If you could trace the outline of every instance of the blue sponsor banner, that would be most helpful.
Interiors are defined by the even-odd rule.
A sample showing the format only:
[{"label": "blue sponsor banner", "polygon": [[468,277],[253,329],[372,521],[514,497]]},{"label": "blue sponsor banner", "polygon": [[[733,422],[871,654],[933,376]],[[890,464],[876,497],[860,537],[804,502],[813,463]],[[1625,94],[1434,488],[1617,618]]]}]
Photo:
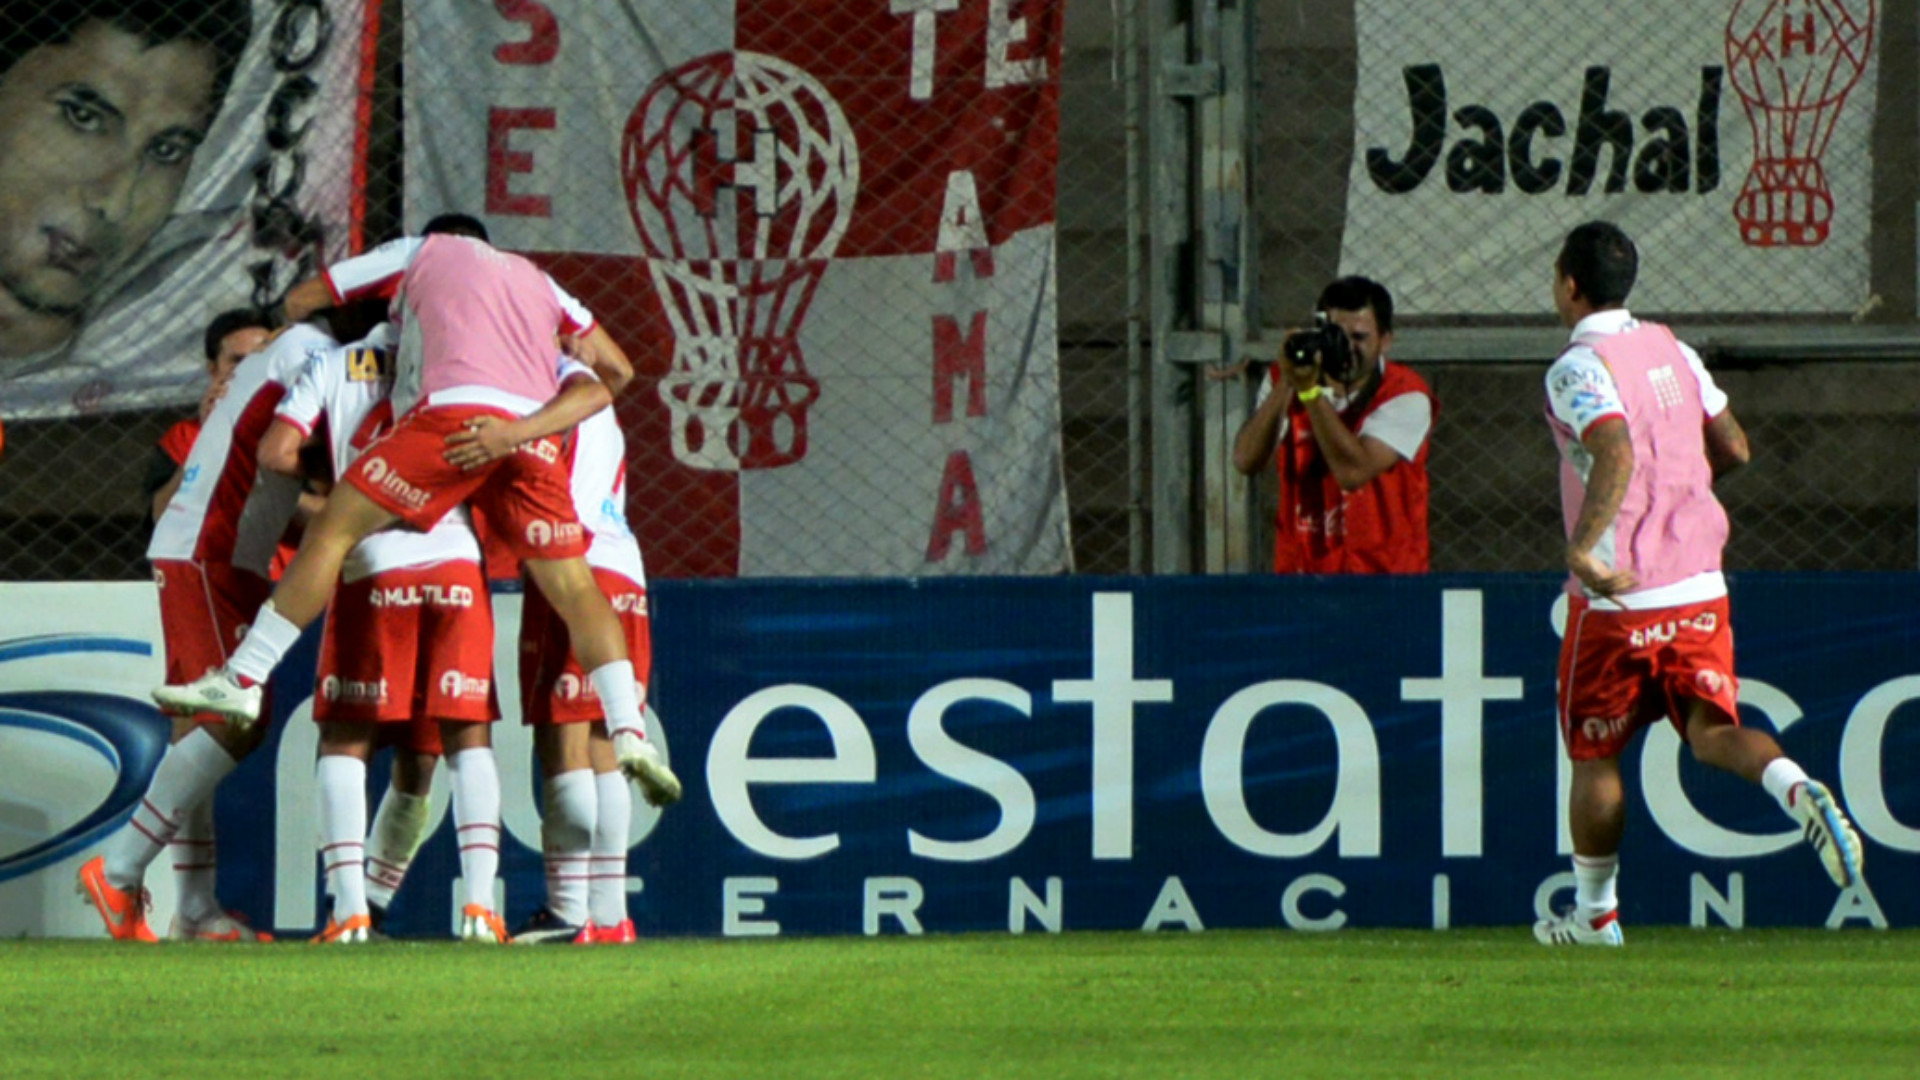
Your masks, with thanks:
[{"label": "blue sponsor banner", "polygon": [[[829,582],[658,582],[652,590],[656,671],[652,693],[687,800],[644,826],[629,862],[632,911],[642,934],[800,934],[1162,928],[1516,925],[1569,898],[1562,756],[1553,712],[1557,578],[1478,575],[1391,579],[1160,578]],[[1906,575],[1744,575],[1733,579],[1733,616],[1745,722],[1778,733],[1785,750],[1844,796],[1868,844],[1868,887],[1836,891],[1788,819],[1758,787],[1695,764],[1668,725],[1641,735],[1623,759],[1629,802],[1620,896],[1628,923],[1769,926],[1920,924],[1920,582]],[[289,783],[311,774],[310,704],[281,693],[269,746],[244,763],[219,794],[223,894],[228,901],[289,931],[306,930],[316,894],[311,788],[289,795]],[[515,923],[543,900],[532,764],[524,750],[503,753],[508,825],[502,851],[506,915]],[[397,933],[445,934],[454,905],[457,858],[445,821],[424,848],[392,912]],[[286,686],[311,686],[311,638],[282,671]],[[498,741],[525,744],[516,721]]]}]

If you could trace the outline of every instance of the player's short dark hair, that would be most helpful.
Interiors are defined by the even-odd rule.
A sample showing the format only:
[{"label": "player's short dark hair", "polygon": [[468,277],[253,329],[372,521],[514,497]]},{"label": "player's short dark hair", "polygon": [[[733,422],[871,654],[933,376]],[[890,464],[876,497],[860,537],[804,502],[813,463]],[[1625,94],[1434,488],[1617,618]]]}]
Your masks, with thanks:
[{"label": "player's short dark hair", "polygon": [[440,234],[464,236],[490,243],[490,235],[484,223],[474,216],[461,213],[444,213],[431,218],[422,229],[422,236]]},{"label": "player's short dark hair", "polygon": [[104,22],[141,40],[148,49],[182,40],[207,46],[215,56],[212,101],[216,107],[225,97],[237,64],[251,37],[253,26],[251,0],[42,0],[36,3],[7,4],[11,27],[0,31],[0,75],[10,70],[17,61],[40,46],[68,44],[89,22]]},{"label": "player's short dark hair", "polygon": [[1363,276],[1349,275],[1331,282],[1320,293],[1316,306],[1317,310],[1357,311],[1371,309],[1381,334],[1392,332],[1393,314],[1393,302],[1391,294],[1383,284]]},{"label": "player's short dark hair", "polygon": [[1637,278],[1637,249],[1629,237],[1614,223],[1603,221],[1592,221],[1575,227],[1567,236],[1556,261],[1556,269],[1561,276],[1572,279],[1581,298],[1599,309],[1624,304]]},{"label": "player's short dark hair", "polygon": [[264,312],[251,308],[240,308],[222,312],[214,317],[206,328],[203,345],[206,361],[211,364],[218,356],[225,338],[238,331],[253,328],[271,331],[274,325]]}]

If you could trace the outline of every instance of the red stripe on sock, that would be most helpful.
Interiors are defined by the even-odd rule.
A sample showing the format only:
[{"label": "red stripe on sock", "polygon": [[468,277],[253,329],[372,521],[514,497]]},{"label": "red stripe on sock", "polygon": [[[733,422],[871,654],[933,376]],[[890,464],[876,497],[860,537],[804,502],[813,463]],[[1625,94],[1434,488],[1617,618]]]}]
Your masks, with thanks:
[{"label": "red stripe on sock", "polygon": [[158,846],[165,847],[168,841],[157,835],[142,824],[137,816],[130,819],[130,824],[151,842]]},{"label": "red stripe on sock", "polygon": [[148,799],[143,796],[142,805],[164,825],[169,828],[177,830],[179,826],[177,822],[162,812]]},{"label": "red stripe on sock", "polygon": [[357,841],[344,841],[331,844],[320,847],[320,853],[324,854],[337,848],[352,847],[364,847],[363,842]]},{"label": "red stripe on sock", "polygon": [[500,849],[497,845],[489,844],[473,843],[475,844],[462,844],[459,850],[463,852],[471,850],[489,850],[497,853]]}]

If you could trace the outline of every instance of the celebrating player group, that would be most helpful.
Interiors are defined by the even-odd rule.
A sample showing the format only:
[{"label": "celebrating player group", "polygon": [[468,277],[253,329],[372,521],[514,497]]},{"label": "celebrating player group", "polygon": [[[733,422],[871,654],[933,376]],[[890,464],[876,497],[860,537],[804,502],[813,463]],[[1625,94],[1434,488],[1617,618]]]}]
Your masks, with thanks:
[{"label": "celebrating player group", "polygon": [[[415,237],[388,243],[291,289],[283,305],[290,325],[238,370],[195,443],[149,548],[160,595],[169,681],[153,697],[175,719],[174,738],[129,826],[80,871],[80,885],[116,940],[153,941],[144,874],[169,846],[183,887],[170,938],[233,941],[264,939],[213,900],[211,798],[217,784],[261,741],[263,698],[271,673],[308,624],[327,612],[315,700],[319,840],[333,910],[316,943],[353,944],[373,937],[427,825],[424,801],[439,758],[450,772],[464,892],[460,936],[470,941],[632,942],[624,882],[632,781],[655,807],[678,801],[682,787],[649,734],[643,711],[651,653],[641,554],[623,515],[625,445],[609,405],[633,375],[626,356],[584,307],[529,261],[491,247],[483,224],[465,215],[442,215]],[[511,937],[492,903],[499,858],[501,795],[490,730],[500,714],[492,675],[493,629],[479,531],[529,579],[520,650],[523,716],[533,727],[547,785],[543,826],[549,902],[522,933]],[[369,829],[365,790],[368,757],[383,745],[395,748],[394,781]],[[296,518],[305,522],[298,551],[275,586],[268,577],[275,547]],[[326,310],[332,334],[306,321]],[[311,446],[325,462],[310,478]]]}]

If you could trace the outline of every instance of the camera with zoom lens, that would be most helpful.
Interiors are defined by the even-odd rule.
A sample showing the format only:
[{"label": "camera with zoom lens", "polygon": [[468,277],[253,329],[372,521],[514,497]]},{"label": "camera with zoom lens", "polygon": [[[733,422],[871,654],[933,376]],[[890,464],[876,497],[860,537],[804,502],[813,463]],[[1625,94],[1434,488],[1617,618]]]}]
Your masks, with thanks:
[{"label": "camera with zoom lens", "polygon": [[1343,383],[1352,382],[1357,365],[1357,359],[1346,331],[1323,311],[1315,313],[1315,326],[1311,329],[1294,332],[1284,339],[1283,350],[1290,364],[1300,366],[1312,365],[1317,355],[1320,370],[1329,379]]}]

